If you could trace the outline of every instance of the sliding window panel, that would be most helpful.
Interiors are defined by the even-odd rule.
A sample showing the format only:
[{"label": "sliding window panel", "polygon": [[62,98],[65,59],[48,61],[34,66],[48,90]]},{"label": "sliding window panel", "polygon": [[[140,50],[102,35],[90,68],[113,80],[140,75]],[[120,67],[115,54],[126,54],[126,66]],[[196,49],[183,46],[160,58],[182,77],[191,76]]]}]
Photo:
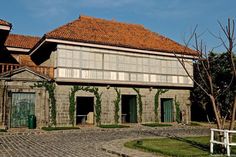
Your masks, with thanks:
[{"label": "sliding window panel", "polygon": [[73,69],[73,78],[80,78],[80,70],[78,69]]},{"label": "sliding window panel", "polygon": [[58,73],[59,77],[71,78],[72,76],[72,69],[60,68],[58,68]]}]

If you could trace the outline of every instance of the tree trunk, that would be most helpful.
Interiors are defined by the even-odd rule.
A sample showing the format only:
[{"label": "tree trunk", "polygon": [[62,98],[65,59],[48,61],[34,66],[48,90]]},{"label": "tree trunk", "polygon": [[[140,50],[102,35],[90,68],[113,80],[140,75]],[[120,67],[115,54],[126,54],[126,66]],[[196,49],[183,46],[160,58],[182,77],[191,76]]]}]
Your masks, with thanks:
[{"label": "tree trunk", "polygon": [[217,126],[218,129],[222,129],[221,123],[219,115],[219,112],[216,106],[215,98],[211,95],[209,95],[211,102],[214,112],[216,120]]},{"label": "tree trunk", "polygon": [[235,124],[234,120],[235,122],[236,107],[236,94],[234,97],[234,103],[232,108],[233,108],[232,112],[232,116],[230,124],[230,126],[229,130],[233,130],[234,128],[234,122]]}]

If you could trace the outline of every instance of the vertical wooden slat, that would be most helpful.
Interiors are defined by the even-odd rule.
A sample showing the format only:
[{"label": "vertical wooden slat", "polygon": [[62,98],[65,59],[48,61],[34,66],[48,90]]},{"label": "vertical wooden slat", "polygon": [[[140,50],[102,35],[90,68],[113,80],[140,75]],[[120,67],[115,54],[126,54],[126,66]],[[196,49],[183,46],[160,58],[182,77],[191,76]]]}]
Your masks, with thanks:
[{"label": "vertical wooden slat", "polygon": [[1,65],[1,73],[4,72],[4,65]]},{"label": "vertical wooden slat", "polygon": [[51,73],[49,74],[51,74],[51,78],[54,78],[54,68],[53,67],[49,68],[51,69]]}]

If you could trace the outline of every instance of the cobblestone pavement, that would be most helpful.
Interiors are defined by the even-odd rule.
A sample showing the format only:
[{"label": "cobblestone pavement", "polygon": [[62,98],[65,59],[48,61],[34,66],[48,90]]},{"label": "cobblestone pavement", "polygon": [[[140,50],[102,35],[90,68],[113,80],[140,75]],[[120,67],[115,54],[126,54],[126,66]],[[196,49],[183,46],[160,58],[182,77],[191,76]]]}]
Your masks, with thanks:
[{"label": "cobblestone pavement", "polygon": [[[208,129],[190,128],[177,128],[149,129],[145,128],[111,129],[93,129],[72,131],[64,132],[65,133],[60,132],[36,134],[22,135],[15,134],[11,135],[4,134],[0,135],[0,157],[10,157],[8,156],[17,157],[79,157],[81,156],[86,157],[95,157],[118,156],[150,156],[145,153],[142,153],[138,151],[127,150],[127,148],[122,149],[122,141],[129,139],[156,136],[174,135],[178,136],[189,135],[207,134],[209,133]],[[117,153],[117,151],[121,151],[121,153]]]}]

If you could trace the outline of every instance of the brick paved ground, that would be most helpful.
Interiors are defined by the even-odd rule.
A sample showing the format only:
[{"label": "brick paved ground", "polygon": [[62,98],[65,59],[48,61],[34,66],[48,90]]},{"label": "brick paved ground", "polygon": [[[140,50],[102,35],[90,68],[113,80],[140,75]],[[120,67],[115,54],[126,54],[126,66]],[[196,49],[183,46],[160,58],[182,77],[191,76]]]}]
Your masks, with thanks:
[{"label": "brick paved ground", "polygon": [[184,127],[177,127],[152,129],[144,127],[141,128],[134,127],[126,129],[95,129],[97,128],[89,129],[83,129],[74,131],[60,132],[37,134],[28,134],[21,135],[15,134],[11,135],[5,134],[0,134],[0,157],[6,157],[10,156],[15,157],[19,156],[20,157],[48,157],[76,157],[80,156],[87,157],[101,157],[121,155],[134,156],[152,156],[142,152],[136,151],[128,150],[122,147],[123,142],[128,139],[132,139],[144,137],[159,136],[174,135],[178,136],[191,135],[198,135],[209,134],[208,129]]}]

